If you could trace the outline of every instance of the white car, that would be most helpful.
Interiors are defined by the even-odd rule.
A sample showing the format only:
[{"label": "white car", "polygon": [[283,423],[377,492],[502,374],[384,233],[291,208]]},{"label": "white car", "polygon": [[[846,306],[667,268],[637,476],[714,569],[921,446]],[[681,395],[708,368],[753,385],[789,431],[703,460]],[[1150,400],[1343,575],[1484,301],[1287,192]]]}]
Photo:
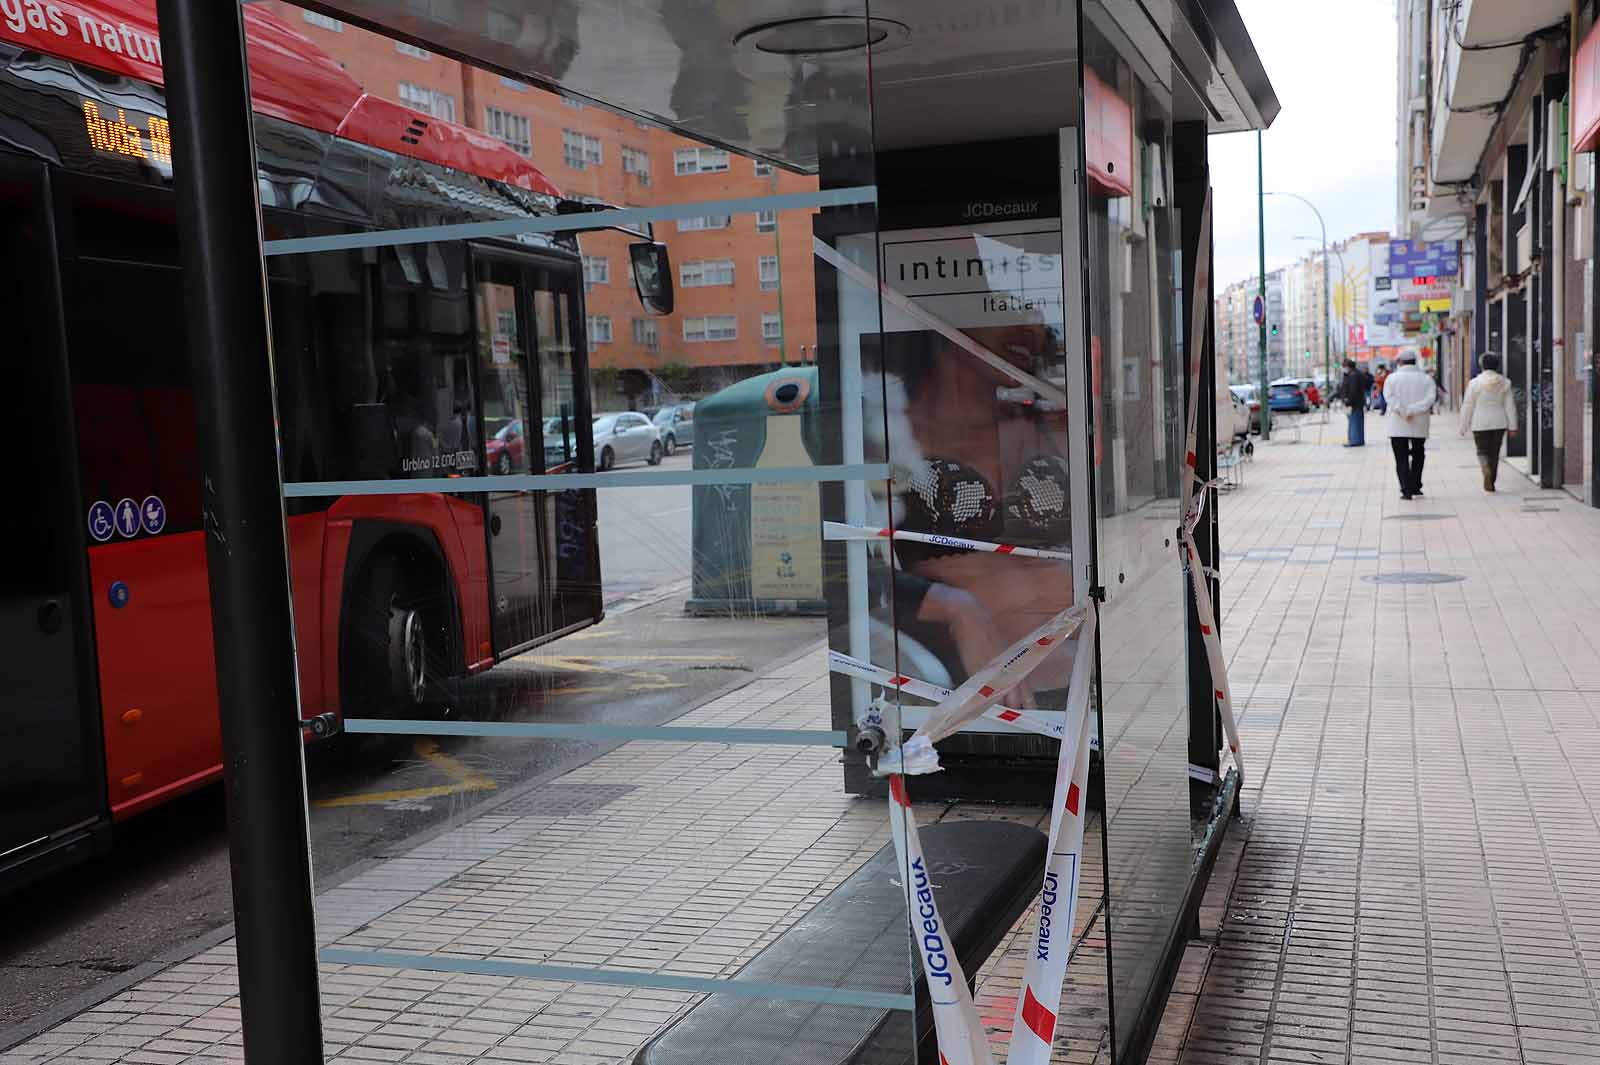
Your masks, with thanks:
[{"label": "white car", "polygon": [[622,412],[596,415],[593,422],[593,443],[596,468],[603,471],[612,469],[620,463],[642,459],[653,466],[662,462],[663,446],[658,428],[642,414],[634,412]]}]

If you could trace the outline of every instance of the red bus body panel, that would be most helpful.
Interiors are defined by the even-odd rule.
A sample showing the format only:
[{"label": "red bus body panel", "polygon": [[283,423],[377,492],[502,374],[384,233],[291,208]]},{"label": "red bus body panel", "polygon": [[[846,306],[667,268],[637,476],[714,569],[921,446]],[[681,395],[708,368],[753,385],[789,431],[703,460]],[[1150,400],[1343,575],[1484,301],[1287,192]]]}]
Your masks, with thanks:
[{"label": "red bus body panel", "polygon": [[[536,167],[502,142],[470,129],[364,93],[362,87],[331,56],[268,11],[246,4],[244,13],[254,111],[291,123],[506,183],[536,193],[559,196],[559,191]],[[21,16],[0,12],[0,39],[150,84],[163,84],[155,0],[21,0]]]}]

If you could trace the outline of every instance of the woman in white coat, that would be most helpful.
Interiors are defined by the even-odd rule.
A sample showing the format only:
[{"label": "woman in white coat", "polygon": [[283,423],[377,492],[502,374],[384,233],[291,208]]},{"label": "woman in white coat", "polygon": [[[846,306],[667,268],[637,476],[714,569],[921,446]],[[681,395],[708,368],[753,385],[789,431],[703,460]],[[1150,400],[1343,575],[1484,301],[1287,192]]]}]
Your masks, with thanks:
[{"label": "woman in white coat", "polygon": [[1472,431],[1483,477],[1483,490],[1494,493],[1502,443],[1507,433],[1515,435],[1517,431],[1517,415],[1514,390],[1509,379],[1500,373],[1501,364],[1498,355],[1486,354],[1480,358],[1481,372],[1469,382],[1460,411],[1460,432],[1463,436]]}]

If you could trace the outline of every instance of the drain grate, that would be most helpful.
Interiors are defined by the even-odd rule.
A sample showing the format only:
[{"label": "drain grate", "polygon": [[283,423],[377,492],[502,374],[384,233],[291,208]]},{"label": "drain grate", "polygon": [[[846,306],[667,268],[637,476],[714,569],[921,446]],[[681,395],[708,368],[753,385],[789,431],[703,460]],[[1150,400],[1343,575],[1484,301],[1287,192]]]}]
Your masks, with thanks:
[{"label": "drain grate", "polygon": [[595,813],[620,798],[636,790],[638,786],[617,784],[570,784],[562,786],[541,789],[494,809],[494,815],[560,817]]},{"label": "drain grate", "polygon": [[1361,578],[1366,582],[1385,585],[1433,585],[1460,582],[1465,580],[1465,576],[1445,573],[1411,571],[1368,575]]},{"label": "drain grate", "polygon": [[1562,509],[1558,506],[1548,505],[1524,505],[1521,509],[1520,513],[1558,512]]},{"label": "drain grate", "polygon": [[1456,518],[1456,514],[1432,513],[1399,513],[1385,516],[1384,520],[1405,521],[1426,521],[1445,520]]},{"label": "drain grate", "polygon": [[1303,480],[1324,479],[1331,479],[1334,475],[1331,473],[1314,473],[1309,473],[1289,474],[1283,475],[1281,479],[1299,479]]}]

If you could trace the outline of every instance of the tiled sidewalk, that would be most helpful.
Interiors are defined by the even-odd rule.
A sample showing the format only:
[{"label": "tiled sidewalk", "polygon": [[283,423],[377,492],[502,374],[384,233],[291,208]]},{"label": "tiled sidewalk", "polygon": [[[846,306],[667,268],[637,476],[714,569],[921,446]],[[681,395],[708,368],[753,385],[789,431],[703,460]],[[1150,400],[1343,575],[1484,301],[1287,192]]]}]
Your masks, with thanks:
[{"label": "tiled sidewalk", "polygon": [[[836,749],[632,741],[318,897],[319,927],[323,945],[705,977],[730,976],[889,841],[887,803],[845,796]],[[328,1062],[476,1063],[551,1062],[574,1065],[626,1062],[645,1041],[699,1000],[693,992],[324,963],[320,969]],[[242,1061],[232,941],[182,962],[0,1056],[3,1065],[50,1062],[203,1063]],[[1075,939],[1083,940],[1071,966],[1054,1061],[1106,1061],[1106,975],[1097,817],[1087,845]],[[826,663],[820,649],[674,721],[676,725],[827,729]],[[979,974],[979,1007],[1002,1054],[1028,949],[1029,913]],[[1041,826],[1045,811],[991,806],[920,807],[922,824],[946,818],[1006,819]],[[903,1012],[888,1023],[911,1024]]]},{"label": "tiled sidewalk", "polygon": [[1343,450],[1311,426],[1297,442],[1260,446],[1243,488],[1225,497],[1221,511],[1226,644],[1249,777],[1234,841],[1237,877],[1217,898],[1179,977],[1152,1060],[1185,1063],[1600,1063],[1600,515],[1560,492],[1542,492],[1504,465],[1497,494],[1484,494],[1472,450],[1452,433],[1454,417],[1439,417],[1429,449],[1423,499],[1400,501],[1386,438],[1370,426],[1366,450]]}]

